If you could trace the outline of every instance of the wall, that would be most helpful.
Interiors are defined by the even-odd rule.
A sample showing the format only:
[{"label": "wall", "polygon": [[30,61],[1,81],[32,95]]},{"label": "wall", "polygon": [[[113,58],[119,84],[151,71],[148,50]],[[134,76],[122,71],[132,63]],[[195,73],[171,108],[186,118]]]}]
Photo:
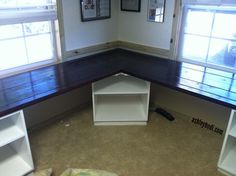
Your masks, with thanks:
[{"label": "wall", "polygon": [[165,49],[170,49],[170,41],[172,29],[173,16],[174,10],[175,0],[170,0],[166,1],[166,7],[164,23],[156,23],[147,21],[147,12],[148,0],[141,0],[141,12],[137,13],[133,12],[120,11],[120,0],[111,0],[111,18],[104,20],[99,20],[87,22],[81,22],[80,13],[80,7],[79,0],[62,0],[62,4],[63,22],[65,46],[66,51],[77,49],[103,43],[119,40],[127,41],[139,44]]},{"label": "wall", "polygon": [[127,41],[139,44],[155,47],[163,49],[169,49],[170,47],[170,43],[172,28],[173,17],[175,1],[173,0],[167,0],[166,3],[166,8],[165,12],[164,23],[147,22],[147,18],[148,0],[141,0],[141,12],[137,13],[133,12],[119,11],[118,21],[119,25],[118,35],[118,39],[123,41]]},{"label": "wall", "polygon": [[91,104],[91,85],[87,85],[69,92],[49,99],[40,103],[30,106],[24,109],[25,120],[26,122],[27,128],[31,128],[36,126],[43,122],[44,122],[51,119],[51,118],[59,115],[74,108],[84,108],[82,107],[89,105],[87,104]]},{"label": "wall", "polygon": [[157,105],[164,108],[165,109],[173,111],[178,112],[187,116],[189,116],[190,120],[194,117],[194,118],[198,118],[209,123],[209,124],[213,124],[217,127],[222,128],[225,133],[226,128],[229,118],[231,110],[231,109],[227,108],[223,106],[206,101],[202,99],[185,94],[156,84],[152,84],[151,91],[151,100],[152,104]]},{"label": "wall", "polygon": [[65,47],[66,51],[83,48],[83,47],[87,47],[93,45],[104,43],[117,40],[117,35],[118,31],[117,30],[118,26],[117,22],[118,12],[118,1],[116,0],[111,0],[111,17],[110,19],[100,20],[85,22],[81,22],[80,7],[80,3],[79,5],[80,0],[62,0],[62,10],[63,8],[62,14],[63,12],[64,33]]}]

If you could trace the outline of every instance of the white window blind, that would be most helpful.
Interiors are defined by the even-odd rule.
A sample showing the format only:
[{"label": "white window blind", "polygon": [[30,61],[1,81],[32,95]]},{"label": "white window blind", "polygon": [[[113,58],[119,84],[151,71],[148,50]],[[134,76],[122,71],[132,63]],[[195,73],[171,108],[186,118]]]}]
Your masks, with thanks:
[{"label": "white window blind", "polygon": [[23,3],[17,3],[13,4],[8,1],[0,1],[0,25],[12,24],[21,23],[31,22],[42,21],[54,20],[57,19],[56,6],[54,2],[49,3],[45,1],[41,1],[41,3],[24,3],[24,1],[21,2]]}]

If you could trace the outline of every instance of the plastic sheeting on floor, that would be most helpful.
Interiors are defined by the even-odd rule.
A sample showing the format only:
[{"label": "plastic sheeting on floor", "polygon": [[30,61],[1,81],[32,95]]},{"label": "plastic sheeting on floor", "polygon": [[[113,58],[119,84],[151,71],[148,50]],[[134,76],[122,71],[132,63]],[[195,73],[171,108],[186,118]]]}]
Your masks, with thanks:
[{"label": "plastic sheeting on floor", "polygon": [[[102,170],[86,169],[81,169],[69,168],[65,170],[60,176],[118,176],[117,174]],[[47,169],[45,170],[39,171],[33,174],[33,176],[51,176],[52,172],[52,169]]]}]

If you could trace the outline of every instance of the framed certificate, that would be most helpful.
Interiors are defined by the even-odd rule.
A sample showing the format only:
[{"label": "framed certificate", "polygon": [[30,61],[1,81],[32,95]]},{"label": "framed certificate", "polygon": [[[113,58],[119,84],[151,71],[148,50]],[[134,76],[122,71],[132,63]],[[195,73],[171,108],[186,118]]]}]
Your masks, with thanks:
[{"label": "framed certificate", "polygon": [[81,20],[84,21],[89,21],[103,19],[110,18],[111,14],[111,0],[80,0],[81,14]]},{"label": "framed certificate", "polygon": [[148,21],[157,22],[161,23],[164,22],[165,5],[165,0],[149,0],[148,5]]},{"label": "framed certificate", "polygon": [[127,11],[140,12],[141,4],[141,0],[121,0],[121,11]]}]

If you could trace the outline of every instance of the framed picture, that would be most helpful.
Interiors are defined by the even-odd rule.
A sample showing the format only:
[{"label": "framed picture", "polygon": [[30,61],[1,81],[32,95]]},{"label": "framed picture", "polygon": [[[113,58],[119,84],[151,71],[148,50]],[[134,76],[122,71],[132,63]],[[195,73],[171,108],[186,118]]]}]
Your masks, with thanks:
[{"label": "framed picture", "polygon": [[84,23],[84,21],[89,21],[103,19],[110,18],[111,14],[111,0],[80,0],[81,14],[81,19]]},{"label": "framed picture", "polygon": [[141,0],[121,0],[121,11],[127,11],[136,12],[140,12],[141,6]]},{"label": "framed picture", "polygon": [[148,5],[148,21],[163,23],[164,21],[165,5],[165,1],[167,0],[149,0]]}]

